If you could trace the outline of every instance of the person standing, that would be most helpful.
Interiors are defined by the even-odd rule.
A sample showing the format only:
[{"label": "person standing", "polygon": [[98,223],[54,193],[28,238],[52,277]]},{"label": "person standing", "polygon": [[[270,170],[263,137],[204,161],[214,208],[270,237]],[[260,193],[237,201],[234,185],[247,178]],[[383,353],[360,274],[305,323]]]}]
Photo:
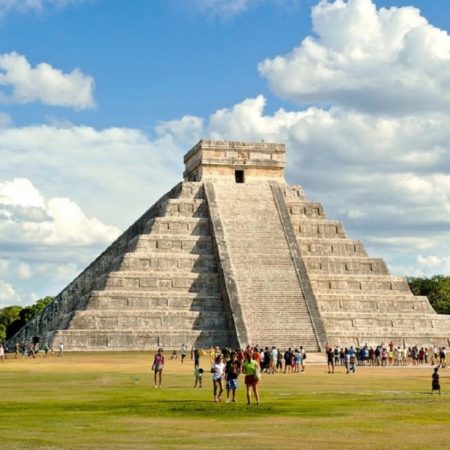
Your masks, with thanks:
[{"label": "person standing", "polygon": [[334,367],[335,361],[333,348],[329,347],[326,352],[327,358],[328,374],[334,374]]},{"label": "person standing", "polygon": [[154,361],[152,367],[152,369],[154,373],[154,388],[160,388],[162,383],[162,373],[164,366],[164,360],[163,349],[159,348],[157,353],[155,354]]},{"label": "person standing", "polygon": [[255,360],[253,360],[250,351],[246,355],[242,368],[243,372],[245,375],[245,379],[247,400],[247,404],[251,404],[251,391],[253,391],[256,401],[258,405],[260,400],[258,382],[259,384],[258,369],[259,369],[258,364]]},{"label": "person standing", "polygon": [[0,343],[0,359],[2,363],[4,363],[5,353],[4,348],[2,343]]},{"label": "person standing", "polygon": [[218,355],[215,359],[214,364],[211,369],[213,384],[214,402],[222,402],[223,384],[225,364],[223,363],[223,359],[222,355]]},{"label": "person standing", "polygon": [[181,347],[181,364],[184,364],[184,359],[186,358],[187,350],[186,345],[183,343]]},{"label": "person standing", "polygon": [[439,368],[437,367],[434,368],[434,372],[432,375],[432,386],[431,395],[433,395],[433,393],[436,389],[439,393],[439,395],[441,395],[441,391],[439,377]]},{"label": "person standing", "polygon": [[64,353],[64,345],[61,341],[59,344],[59,352],[58,356],[61,357],[63,357]]},{"label": "person standing", "polygon": [[231,402],[236,402],[236,391],[238,387],[238,377],[241,370],[241,363],[237,359],[236,352],[232,351],[230,355],[230,360],[226,364],[225,370],[226,378],[227,402],[231,401],[230,400],[230,391],[232,395]]}]

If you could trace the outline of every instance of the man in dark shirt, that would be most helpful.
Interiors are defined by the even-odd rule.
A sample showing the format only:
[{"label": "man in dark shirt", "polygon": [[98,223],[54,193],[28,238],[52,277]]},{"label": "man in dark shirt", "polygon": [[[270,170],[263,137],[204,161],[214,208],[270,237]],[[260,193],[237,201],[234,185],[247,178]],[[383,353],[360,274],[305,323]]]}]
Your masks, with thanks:
[{"label": "man in dark shirt", "polygon": [[230,402],[230,392],[232,393],[232,397],[231,401],[236,403],[236,392],[238,385],[238,377],[241,370],[241,362],[237,358],[236,352],[232,351],[230,355],[230,359],[227,361],[225,369],[226,380],[227,398],[226,402]]}]

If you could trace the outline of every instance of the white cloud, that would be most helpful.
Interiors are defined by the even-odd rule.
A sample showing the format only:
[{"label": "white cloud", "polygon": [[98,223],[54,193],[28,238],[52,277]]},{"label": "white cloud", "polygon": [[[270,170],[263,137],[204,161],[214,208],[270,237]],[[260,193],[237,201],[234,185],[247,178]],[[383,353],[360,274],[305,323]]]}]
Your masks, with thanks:
[{"label": "white cloud", "polygon": [[279,8],[290,8],[295,7],[300,0],[183,0],[183,3],[193,7],[201,13],[225,19],[229,19],[259,5],[266,4],[270,4]]},{"label": "white cloud", "polygon": [[25,263],[20,263],[17,269],[17,277],[20,279],[24,280],[29,279],[32,275],[32,273],[29,265]]},{"label": "white cloud", "polygon": [[25,13],[41,13],[47,8],[54,8],[61,9],[73,4],[81,3],[87,0],[0,0],[0,17],[3,17],[12,12]]},{"label": "white cloud", "polygon": [[0,112],[0,129],[2,128],[6,128],[12,126],[12,120],[10,115],[2,112]]},{"label": "white cloud", "polygon": [[39,63],[34,69],[24,56],[14,52],[0,55],[0,86],[13,90],[9,96],[4,90],[0,90],[0,103],[27,103],[39,101],[47,105],[71,107],[78,109],[92,108],[94,104],[93,92],[94,86],[93,78],[82,73],[78,68],[69,73],[64,73],[46,63]]},{"label": "white cloud", "polygon": [[2,280],[0,280],[0,308],[5,306],[9,306],[11,304],[20,303],[21,299],[20,296],[13,287],[8,283]]},{"label": "white cloud", "polygon": [[42,245],[54,245],[61,244],[73,246],[110,243],[120,233],[116,227],[106,225],[95,218],[88,218],[77,204],[68,198],[52,198],[46,201],[28,179],[16,179],[9,181],[0,182],[0,212],[4,212],[0,218],[0,242]]},{"label": "white cloud", "polygon": [[450,105],[450,37],[446,32],[434,27],[421,15],[418,9],[411,7],[382,9],[377,10],[375,4],[370,0],[329,1],[323,0],[312,9],[313,28],[317,36],[309,36],[288,54],[264,60],[259,66],[260,73],[268,79],[273,90],[282,97],[302,103],[318,103],[338,105],[369,111],[382,111],[388,113],[410,113],[414,111],[447,111]]}]

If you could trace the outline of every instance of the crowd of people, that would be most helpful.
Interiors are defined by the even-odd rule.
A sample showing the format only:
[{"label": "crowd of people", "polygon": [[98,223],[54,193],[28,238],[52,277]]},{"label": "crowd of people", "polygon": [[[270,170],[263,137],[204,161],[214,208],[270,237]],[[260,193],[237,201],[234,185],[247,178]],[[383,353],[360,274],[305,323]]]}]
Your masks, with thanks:
[{"label": "crowd of people", "polygon": [[[42,346],[39,342],[25,342],[21,343],[17,342],[14,346],[13,351],[15,360],[21,356],[23,358],[40,358],[42,353],[45,359],[48,356],[53,357],[55,353],[53,344],[44,343]],[[9,348],[5,345],[7,344],[0,343],[0,360],[2,361],[8,357]],[[57,356],[61,358],[64,354],[64,344],[61,342],[59,342]]]},{"label": "crowd of people", "polygon": [[[247,403],[250,404],[253,395],[258,405],[260,400],[259,385],[262,374],[289,373],[300,373],[305,371],[306,352],[302,346],[281,351],[275,346],[262,348],[247,346],[246,349],[237,349],[213,347],[207,350],[191,348],[191,358],[194,362],[194,388],[202,388],[205,370],[201,366],[201,356],[208,356],[213,387],[213,397],[215,402],[222,402],[223,394],[226,389],[226,402],[236,402],[236,392],[238,388],[238,379],[243,373],[246,390]],[[375,346],[364,346],[332,347],[327,345],[325,352],[329,374],[333,374],[336,366],[344,366],[347,373],[356,373],[356,366],[371,366],[375,367],[412,365],[417,366],[428,364],[435,366],[432,378],[432,393],[437,389],[440,395],[439,375],[438,370],[446,367],[446,361],[447,351],[445,347],[420,347],[416,346],[406,347],[395,346],[392,341],[388,345],[382,344]],[[155,389],[161,387],[164,362],[163,350],[160,348],[155,356],[153,365]],[[181,349],[181,362],[183,365],[187,352],[186,347],[184,343]],[[177,359],[177,352],[173,350],[171,359]]]},{"label": "crowd of people", "polygon": [[417,366],[429,364],[442,368],[446,368],[446,364],[447,351],[445,347],[422,347],[414,346],[406,347],[396,346],[392,341],[388,345],[382,344],[375,346],[368,346],[356,347],[352,346],[346,347],[335,347],[327,346],[325,351],[327,360],[328,369],[328,373],[333,374],[335,366],[345,366],[347,373],[356,372],[356,366],[405,366],[410,365]]}]

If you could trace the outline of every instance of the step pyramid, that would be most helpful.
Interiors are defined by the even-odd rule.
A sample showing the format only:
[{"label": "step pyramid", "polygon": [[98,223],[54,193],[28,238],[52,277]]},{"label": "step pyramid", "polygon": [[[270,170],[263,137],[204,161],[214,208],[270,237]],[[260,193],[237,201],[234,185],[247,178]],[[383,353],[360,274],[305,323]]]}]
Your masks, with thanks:
[{"label": "step pyramid", "polygon": [[436,314],[425,297],[413,296],[404,278],[391,276],[383,259],[368,257],[362,242],[347,238],[341,222],[327,219],[321,203],[308,202],[301,187],[286,184],[284,177],[285,149],[281,144],[251,143],[202,140],[185,155],[184,180],[160,199],[55,298],[40,315],[31,321],[11,339],[10,344],[38,338],[41,342],[56,343],[63,342],[67,350],[141,350],[161,347],[177,349],[183,345],[201,347],[217,346],[276,345],[282,348],[301,345],[309,351],[323,350],[326,345],[369,345],[393,341],[400,345],[450,345],[450,317]]}]

